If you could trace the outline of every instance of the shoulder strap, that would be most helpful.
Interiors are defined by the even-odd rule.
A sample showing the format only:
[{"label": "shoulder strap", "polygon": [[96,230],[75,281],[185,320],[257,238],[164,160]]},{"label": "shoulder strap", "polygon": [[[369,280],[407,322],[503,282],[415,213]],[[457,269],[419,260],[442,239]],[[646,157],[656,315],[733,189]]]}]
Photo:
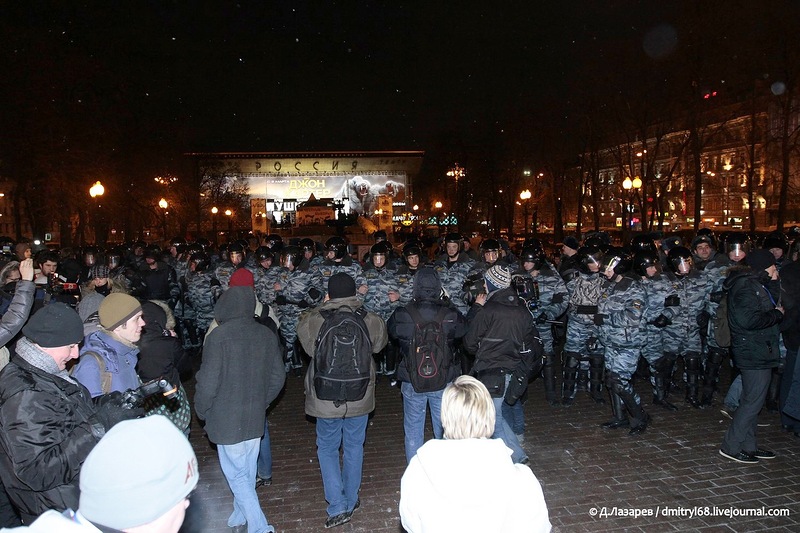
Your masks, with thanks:
[{"label": "shoulder strap", "polygon": [[[100,371],[101,383],[101,390],[104,395],[109,393],[111,389],[112,374],[107,369],[104,359],[97,353],[93,351],[87,351],[80,355],[82,356],[87,355],[94,357],[97,362]],[[77,365],[74,365],[70,372],[71,375]]]}]

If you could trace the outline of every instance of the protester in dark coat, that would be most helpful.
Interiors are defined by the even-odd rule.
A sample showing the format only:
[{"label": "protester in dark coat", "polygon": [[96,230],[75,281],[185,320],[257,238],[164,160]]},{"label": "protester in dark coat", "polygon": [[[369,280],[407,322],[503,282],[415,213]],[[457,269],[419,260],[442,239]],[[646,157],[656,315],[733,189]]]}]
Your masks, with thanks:
[{"label": "protester in dark coat", "polygon": [[727,458],[742,463],[756,463],[760,459],[771,459],[775,457],[774,452],[757,448],[756,437],[757,416],[764,404],[773,369],[779,365],[780,349],[779,325],[783,319],[783,309],[779,302],[780,298],[779,290],[773,294],[769,287],[779,278],[774,256],[768,250],[757,250],[747,255],[747,267],[736,267],[731,270],[723,286],[728,292],[728,317],[731,333],[731,350],[734,360],[742,375],[742,394],[741,401],[722,443],[720,454]]},{"label": "protester in dark coat", "polygon": [[257,461],[260,441],[264,433],[266,410],[282,389],[285,379],[282,355],[277,338],[268,328],[254,319],[255,294],[251,286],[232,286],[224,292],[215,306],[215,319],[219,325],[207,335],[203,349],[203,361],[197,376],[195,407],[198,418],[206,421],[205,429],[210,440],[216,444],[223,472],[234,496],[234,510],[228,520],[228,526],[235,527],[246,523],[251,531],[273,531],[260,506],[255,490]]}]

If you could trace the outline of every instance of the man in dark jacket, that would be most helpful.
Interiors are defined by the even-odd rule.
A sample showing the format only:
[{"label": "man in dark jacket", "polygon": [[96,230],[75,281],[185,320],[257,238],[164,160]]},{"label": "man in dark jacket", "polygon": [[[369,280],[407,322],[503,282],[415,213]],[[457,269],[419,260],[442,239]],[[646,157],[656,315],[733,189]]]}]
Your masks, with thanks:
[{"label": "man in dark jacket", "polygon": [[774,256],[767,250],[755,250],[746,257],[747,267],[735,267],[729,274],[723,286],[728,292],[728,317],[731,333],[731,352],[742,377],[742,392],[740,404],[724,437],[719,453],[725,457],[741,463],[756,463],[760,459],[771,459],[775,457],[774,452],[757,448],[756,438],[757,416],[764,404],[773,368],[779,365],[779,325],[782,321],[784,312],[780,303],[780,292],[772,287],[779,278]]},{"label": "man in dark jacket", "polygon": [[0,374],[0,476],[11,500],[20,512],[23,522],[30,523],[35,517],[49,509],[62,511],[68,508],[77,508],[79,495],[78,476],[82,464],[99,439],[118,421],[136,417],[142,411],[121,409],[121,393],[106,396],[95,405],[86,389],[72,378],[66,368],[67,362],[78,357],[78,344],[83,340],[83,325],[77,313],[63,303],[52,303],[35,314],[22,330],[24,335],[16,344],[16,355]]},{"label": "man in dark jacket", "polygon": [[257,463],[260,441],[264,431],[267,408],[280,392],[285,380],[280,346],[275,335],[268,327],[258,323],[254,318],[255,294],[251,286],[235,286],[225,291],[215,306],[215,319],[219,325],[207,335],[203,349],[203,361],[197,376],[195,408],[198,419],[206,421],[205,428],[210,440],[216,444],[222,470],[234,496],[234,509],[227,522],[230,527],[242,526],[246,523],[249,531],[274,532],[260,506],[255,490]]},{"label": "man in dark jacket", "polygon": [[[314,384],[315,370],[316,340],[324,321],[323,312],[345,308],[350,312],[355,312],[363,305],[356,295],[356,281],[344,271],[329,276],[326,300],[318,307],[302,316],[297,327],[297,335],[305,351],[312,359],[305,376],[305,413],[316,418],[318,456],[323,482],[325,498],[328,502],[326,528],[338,526],[350,521],[353,513],[360,504],[358,497],[361,483],[363,459],[363,450],[369,413],[375,409],[375,378],[376,372],[374,360],[370,358],[370,379],[363,399],[343,403],[320,399],[317,395]],[[368,331],[373,353],[378,353],[385,347],[388,338],[385,324],[381,318],[373,313],[367,313],[363,318]],[[340,447],[342,451],[342,463],[340,466]]]},{"label": "man in dark jacket", "polygon": [[[413,301],[406,306],[398,308],[390,318],[387,324],[389,336],[399,341],[402,355],[402,360],[397,369],[397,377],[400,382],[403,401],[405,444],[406,459],[409,463],[424,441],[424,428],[427,415],[427,405],[430,405],[432,425],[435,438],[441,439],[443,434],[441,422],[441,404],[444,388],[459,374],[460,366],[453,361],[453,342],[464,335],[466,331],[466,324],[463,316],[443,298],[441,281],[435,269],[428,267],[419,270],[415,277],[413,292]],[[440,324],[442,336],[447,348],[444,358],[447,366],[436,370],[437,374],[443,374],[443,385],[436,390],[416,391],[411,376],[418,372],[410,352],[418,326],[435,320]]]},{"label": "man in dark jacket", "polygon": [[502,403],[513,374],[517,371],[524,375],[524,386],[535,361],[541,360],[543,353],[542,345],[537,335],[533,318],[511,285],[512,271],[504,265],[494,265],[485,272],[484,277],[488,294],[479,294],[467,317],[469,327],[464,339],[464,348],[475,355],[474,374],[485,385],[492,395],[497,415],[493,438],[501,438],[512,451],[512,460],[516,463],[528,464],[528,458],[515,435],[502,415]]}]

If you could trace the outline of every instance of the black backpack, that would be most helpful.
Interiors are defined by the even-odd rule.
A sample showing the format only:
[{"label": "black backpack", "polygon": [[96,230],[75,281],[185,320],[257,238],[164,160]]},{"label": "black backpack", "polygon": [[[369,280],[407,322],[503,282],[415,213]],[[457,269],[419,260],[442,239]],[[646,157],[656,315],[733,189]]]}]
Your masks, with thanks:
[{"label": "black backpack", "polygon": [[415,323],[414,334],[410,345],[406,363],[410,381],[415,391],[419,393],[438,391],[443,389],[448,384],[448,376],[452,359],[442,324],[448,311],[447,307],[441,306],[433,320],[426,322],[413,304],[405,308]]},{"label": "black backpack", "polygon": [[315,367],[314,386],[317,398],[333,402],[336,407],[348,401],[358,401],[365,397],[370,379],[370,367],[372,360],[372,344],[364,318],[367,312],[360,306],[355,312],[345,307],[332,310],[321,311],[324,320],[316,340],[314,363]]}]

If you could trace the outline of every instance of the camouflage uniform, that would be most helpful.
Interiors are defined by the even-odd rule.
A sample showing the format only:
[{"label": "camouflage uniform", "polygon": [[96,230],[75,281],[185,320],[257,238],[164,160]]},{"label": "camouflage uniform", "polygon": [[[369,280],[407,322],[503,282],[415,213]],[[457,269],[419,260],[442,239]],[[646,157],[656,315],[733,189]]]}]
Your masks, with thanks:
[{"label": "camouflage uniform", "polygon": [[184,307],[184,318],[188,318],[190,324],[194,328],[188,330],[189,334],[183,343],[197,349],[202,345],[205,334],[214,318],[214,307],[222,291],[218,281],[210,271],[202,272],[188,271],[185,276],[186,293],[183,301]]},{"label": "camouflage uniform", "polygon": [[275,300],[280,321],[280,331],[285,349],[285,362],[287,366],[287,372],[291,369],[298,369],[302,367],[302,360],[295,348],[295,342],[297,338],[297,325],[300,315],[304,310],[317,304],[321,300],[320,296],[314,289],[314,280],[312,274],[306,270],[299,268],[291,269],[279,267],[278,282],[281,288],[277,291]]},{"label": "camouflage uniform", "polygon": [[[537,287],[538,297],[528,302],[528,306],[536,320],[536,329],[543,344],[544,352],[543,367],[542,371],[545,384],[546,400],[554,406],[557,402],[555,383],[556,364],[557,360],[552,329],[552,325],[546,321],[555,320],[567,310],[568,304],[568,294],[566,285],[561,277],[552,265],[546,263],[540,270],[536,271],[525,272],[524,275],[532,277]],[[539,272],[534,277],[533,272]]]},{"label": "camouflage uniform", "polygon": [[604,402],[602,391],[603,376],[603,348],[600,344],[599,336],[595,322],[595,316],[602,291],[603,279],[599,273],[580,272],[566,284],[569,293],[568,322],[564,353],[562,395],[562,402],[568,406],[573,403],[576,391],[575,387],[579,363],[588,358],[590,366],[591,391],[593,399],[598,402]]},{"label": "camouflage uniform", "polygon": [[323,294],[327,294],[328,282],[331,276],[338,273],[345,273],[352,277],[355,281],[357,292],[359,299],[363,299],[363,295],[357,290],[366,283],[361,265],[350,257],[346,256],[340,262],[330,259],[326,259],[310,270],[311,275],[313,279],[313,286]]},{"label": "camouflage uniform", "polygon": [[[700,272],[693,270],[688,274],[680,277],[671,273],[667,274],[671,288],[669,295],[665,301],[664,315],[672,322],[662,329],[663,347],[671,368],[681,354],[684,358],[684,362],[687,381],[686,399],[692,406],[699,407],[697,396],[701,371],[701,361],[700,356],[702,347],[698,322],[698,317],[707,307],[710,291],[707,277]],[[678,297],[677,305],[670,305],[670,300]]]},{"label": "camouflage uniform", "polygon": [[644,339],[641,350],[641,354],[647,362],[650,370],[654,399],[654,403],[671,410],[676,409],[667,399],[670,374],[672,364],[664,353],[663,329],[653,324],[664,312],[664,303],[666,298],[672,290],[671,280],[664,274],[660,273],[650,278],[643,278],[641,282],[644,293],[645,304],[642,323]]},{"label": "camouflage uniform", "polygon": [[[604,348],[606,377],[606,384],[611,394],[614,418],[606,427],[619,427],[623,425],[630,425],[635,429],[647,425],[647,416],[642,409],[640,396],[633,389],[631,379],[637,367],[643,337],[641,327],[642,318],[645,305],[645,294],[640,282],[631,276],[625,275],[616,280],[608,280],[603,283],[601,296],[598,305],[598,313],[594,323],[599,325],[598,332]],[[623,403],[632,417],[629,422],[622,408]]]},{"label": "camouflage uniform", "polygon": [[[387,266],[378,269],[371,263],[365,267],[363,272],[368,289],[364,297],[364,306],[367,311],[377,314],[386,322],[399,305],[399,300],[391,303],[388,292],[393,291],[399,294],[399,290],[394,269]],[[380,374],[393,375],[396,369],[396,351],[393,343],[389,342],[381,352],[373,355],[376,359],[376,372]]]},{"label": "camouflage uniform", "polygon": [[450,300],[462,315],[466,316],[469,310],[469,306],[466,300],[464,290],[464,284],[470,271],[472,271],[475,263],[467,257],[463,252],[460,252],[456,261],[449,261],[447,257],[441,258],[434,263],[434,267],[438,274],[442,282],[442,286]]},{"label": "camouflage uniform", "polygon": [[419,269],[418,268],[413,270],[406,265],[401,265],[395,272],[395,279],[400,295],[398,307],[403,307],[409,304],[413,297],[414,276]]},{"label": "camouflage uniform", "polygon": [[219,282],[223,290],[227,290],[232,275],[236,269],[241,267],[244,265],[235,265],[229,260],[219,262],[214,270],[214,275]]},{"label": "camouflage uniform", "polygon": [[257,299],[265,306],[270,306],[274,304],[276,295],[274,287],[275,283],[279,283],[281,279],[281,269],[278,265],[273,265],[266,269],[259,265],[253,269],[254,281],[254,287]]},{"label": "camouflage uniform", "polygon": [[714,324],[717,317],[717,310],[719,303],[725,294],[722,285],[726,278],[728,270],[733,264],[725,254],[717,252],[713,258],[705,264],[702,272],[706,276],[709,289],[709,300],[707,306],[708,322],[700,333],[704,341],[704,375],[702,393],[701,406],[706,407],[711,405],[714,392],[716,388],[723,359],[729,355],[729,348],[720,347],[716,340]]}]

